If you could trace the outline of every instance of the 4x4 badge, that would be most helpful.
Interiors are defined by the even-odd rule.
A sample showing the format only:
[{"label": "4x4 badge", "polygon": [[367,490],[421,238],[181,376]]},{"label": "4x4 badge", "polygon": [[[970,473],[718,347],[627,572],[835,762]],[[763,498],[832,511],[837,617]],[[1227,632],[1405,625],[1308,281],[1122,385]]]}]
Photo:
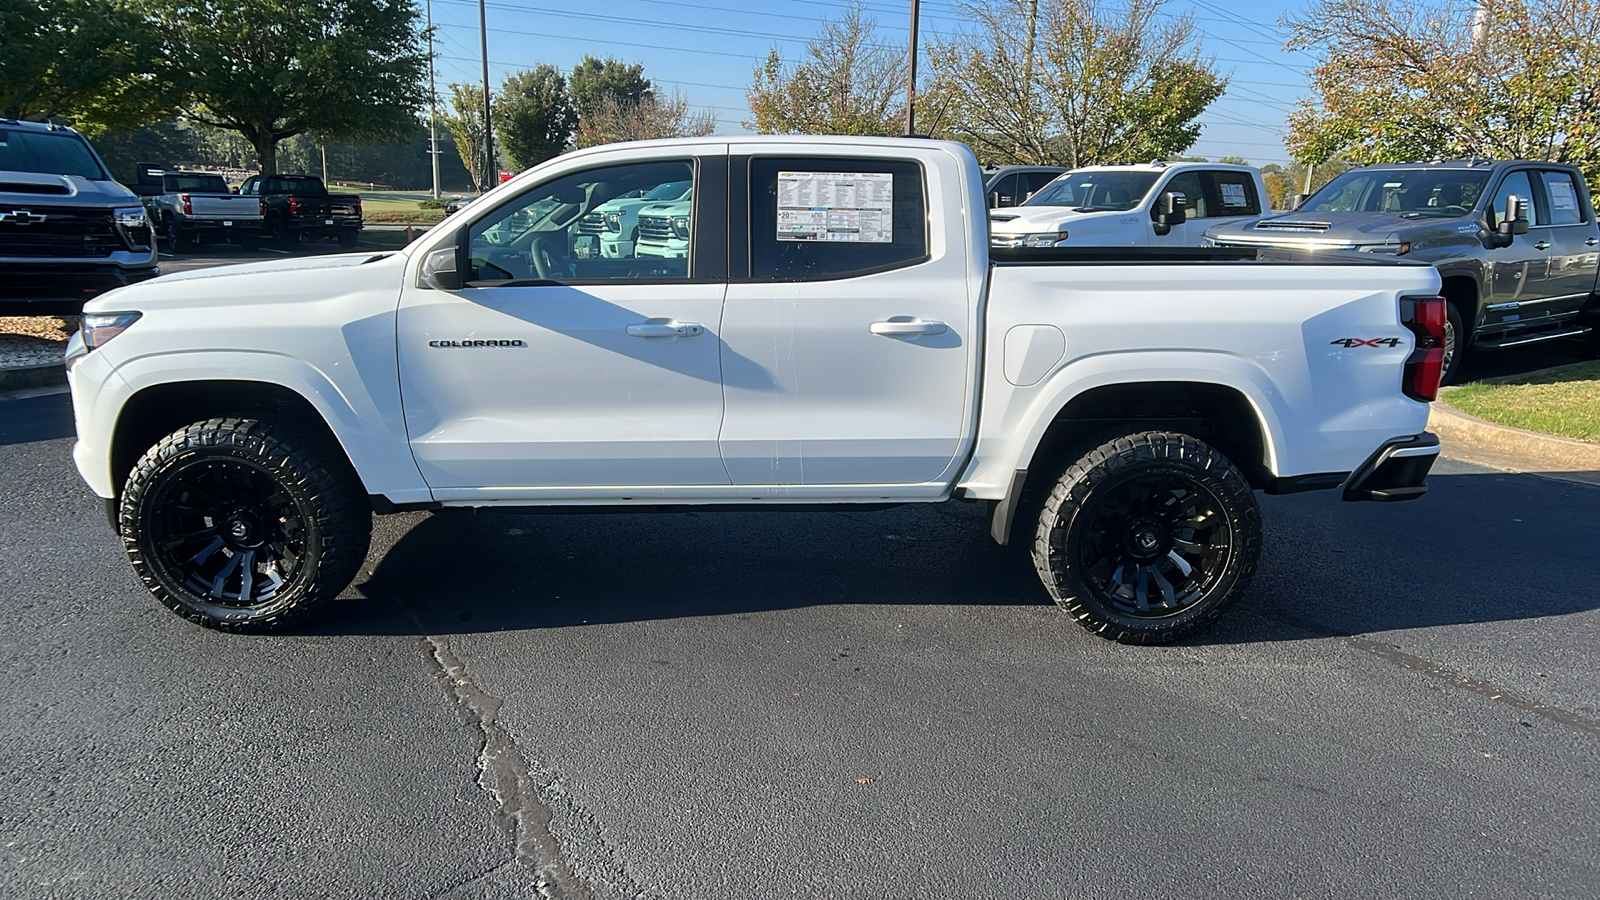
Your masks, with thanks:
[{"label": "4x4 badge", "polygon": [[1401,338],[1389,337],[1387,338],[1374,338],[1370,339],[1352,338],[1337,339],[1330,341],[1330,345],[1341,345],[1348,349],[1363,347],[1377,347],[1384,346],[1392,348],[1400,346]]},{"label": "4x4 badge", "polygon": [[49,216],[33,214],[31,210],[21,209],[5,213],[0,213],[0,222],[9,222],[19,225],[25,225],[41,223],[45,222]]}]

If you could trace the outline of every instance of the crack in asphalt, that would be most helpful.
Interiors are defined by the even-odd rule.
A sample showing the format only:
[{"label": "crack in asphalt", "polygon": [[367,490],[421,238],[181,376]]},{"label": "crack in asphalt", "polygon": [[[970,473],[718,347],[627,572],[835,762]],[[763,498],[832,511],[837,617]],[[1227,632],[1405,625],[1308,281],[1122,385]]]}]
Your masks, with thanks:
[{"label": "crack in asphalt", "polygon": [[477,784],[496,801],[495,822],[511,839],[516,861],[532,872],[539,895],[550,900],[596,900],[593,888],[571,870],[551,829],[553,814],[543,801],[526,761],[511,737],[497,721],[502,701],[486,693],[468,676],[463,665],[444,640],[427,634],[421,639],[424,651],[435,664],[435,676],[444,684],[461,718],[477,738]]}]

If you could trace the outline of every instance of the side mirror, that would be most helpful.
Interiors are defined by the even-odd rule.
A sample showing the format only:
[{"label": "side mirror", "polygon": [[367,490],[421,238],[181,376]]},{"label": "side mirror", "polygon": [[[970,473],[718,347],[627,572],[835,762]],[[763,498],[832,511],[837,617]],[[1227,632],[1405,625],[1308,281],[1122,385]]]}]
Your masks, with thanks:
[{"label": "side mirror", "polygon": [[432,251],[423,261],[419,273],[419,282],[421,286],[435,290],[452,291],[461,290],[462,281],[458,266],[458,248],[453,242],[450,246]]},{"label": "side mirror", "polygon": [[1161,194],[1156,203],[1154,210],[1154,230],[1157,235],[1164,236],[1170,233],[1173,226],[1186,222],[1186,195],[1182,192],[1169,191]]},{"label": "side mirror", "polygon": [[1311,194],[1305,193],[1299,193],[1295,195],[1291,210],[1297,210],[1304,205],[1306,201],[1310,199]]},{"label": "side mirror", "polygon": [[1507,196],[1503,212],[1492,236],[1492,241],[1495,246],[1505,247],[1513,243],[1515,236],[1528,233],[1530,225],[1527,213],[1527,200],[1519,195]]}]

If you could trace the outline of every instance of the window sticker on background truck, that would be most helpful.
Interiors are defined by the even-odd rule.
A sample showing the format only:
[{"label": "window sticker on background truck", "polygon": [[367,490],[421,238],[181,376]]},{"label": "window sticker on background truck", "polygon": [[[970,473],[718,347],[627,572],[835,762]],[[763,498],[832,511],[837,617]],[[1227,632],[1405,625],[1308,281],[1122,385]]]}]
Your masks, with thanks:
[{"label": "window sticker on background truck", "polygon": [[776,238],[787,241],[827,241],[887,243],[892,241],[893,174],[887,173],[844,173],[779,171],[778,179]]}]

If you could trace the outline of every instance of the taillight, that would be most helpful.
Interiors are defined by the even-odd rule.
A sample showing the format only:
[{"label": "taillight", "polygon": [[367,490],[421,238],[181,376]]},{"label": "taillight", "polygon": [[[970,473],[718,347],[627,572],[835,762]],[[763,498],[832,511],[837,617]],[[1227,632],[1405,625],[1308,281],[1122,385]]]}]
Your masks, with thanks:
[{"label": "taillight", "polygon": [[184,216],[193,216],[191,196],[188,194],[180,194],[180,199],[182,206]]},{"label": "taillight", "polygon": [[267,206],[264,199],[258,198],[258,211],[260,215],[265,216],[267,211]]},{"label": "taillight", "polygon": [[354,203],[355,211],[359,216],[362,212],[362,203],[361,198],[357,196]]},{"label": "taillight", "polygon": [[297,197],[291,195],[287,199],[287,209],[290,214],[297,214],[299,211],[299,202]]},{"label": "taillight", "polygon": [[1405,362],[1403,374],[1403,393],[1412,399],[1429,403],[1437,398],[1443,374],[1447,315],[1446,301],[1440,297],[1401,298],[1401,316],[1403,324],[1416,336],[1416,347]]}]

